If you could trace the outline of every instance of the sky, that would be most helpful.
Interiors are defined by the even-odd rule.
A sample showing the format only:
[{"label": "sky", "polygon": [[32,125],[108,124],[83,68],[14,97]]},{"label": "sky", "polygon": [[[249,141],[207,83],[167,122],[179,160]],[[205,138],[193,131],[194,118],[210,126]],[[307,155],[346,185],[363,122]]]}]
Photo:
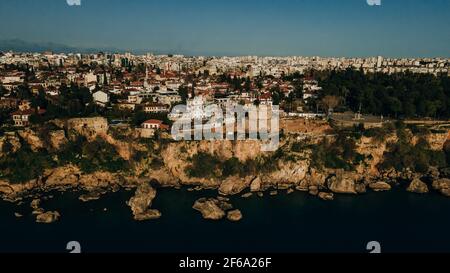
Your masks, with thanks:
[{"label": "sky", "polygon": [[450,0],[381,0],[381,6],[369,6],[366,0],[81,0],[81,5],[68,5],[66,0],[0,0],[0,40],[17,39],[32,42],[52,42],[76,47],[111,48],[192,55],[201,55],[326,56],[360,57],[381,55],[388,57],[450,57]]}]

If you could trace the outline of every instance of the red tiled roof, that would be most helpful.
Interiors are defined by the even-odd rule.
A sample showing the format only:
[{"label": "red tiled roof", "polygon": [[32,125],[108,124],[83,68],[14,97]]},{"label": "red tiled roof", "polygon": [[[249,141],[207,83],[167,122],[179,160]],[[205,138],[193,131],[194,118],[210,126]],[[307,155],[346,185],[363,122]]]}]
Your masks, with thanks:
[{"label": "red tiled roof", "polygon": [[162,124],[164,123],[160,120],[150,119],[152,120],[148,120],[142,123],[144,124],[159,125],[160,129],[167,130],[169,129],[169,126],[164,124]]},{"label": "red tiled roof", "polygon": [[155,124],[162,125],[163,123],[163,122],[159,120],[151,119],[152,120],[148,120],[144,122],[142,123],[144,124]]}]

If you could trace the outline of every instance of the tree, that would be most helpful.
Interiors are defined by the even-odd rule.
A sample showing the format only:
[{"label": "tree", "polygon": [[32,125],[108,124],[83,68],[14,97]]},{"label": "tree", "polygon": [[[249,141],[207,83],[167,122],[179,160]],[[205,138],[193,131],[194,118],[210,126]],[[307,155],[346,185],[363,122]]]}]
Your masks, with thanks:
[{"label": "tree", "polygon": [[20,99],[27,100],[32,98],[32,94],[28,86],[29,85],[21,85],[16,89],[17,97]]},{"label": "tree", "polygon": [[48,102],[45,97],[46,95],[45,91],[41,86],[38,91],[38,95],[32,98],[32,106],[35,108],[39,107],[45,109],[47,108]]},{"label": "tree", "polygon": [[180,95],[182,100],[182,104],[186,104],[187,100],[189,95],[188,96],[189,90],[188,92],[188,87],[184,86],[180,86],[179,90],[178,91],[179,95]]},{"label": "tree", "polygon": [[273,105],[280,105],[280,104],[284,97],[284,95],[281,91],[280,87],[277,85],[271,89]]},{"label": "tree", "polygon": [[295,97],[299,99],[303,99],[303,82],[301,81],[296,81],[294,85],[294,91]]}]

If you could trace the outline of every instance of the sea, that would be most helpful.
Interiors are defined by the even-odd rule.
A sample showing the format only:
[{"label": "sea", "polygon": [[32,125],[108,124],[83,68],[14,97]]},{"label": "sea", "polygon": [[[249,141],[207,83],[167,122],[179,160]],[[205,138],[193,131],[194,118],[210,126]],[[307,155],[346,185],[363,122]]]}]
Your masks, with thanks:
[{"label": "sea", "polygon": [[[399,187],[389,192],[377,193],[373,192],[358,196],[336,195],[334,201],[323,201],[306,193],[296,192],[291,194],[281,191],[275,197],[267,194],[263,197],[254,196],[250,198],[233,197],[230,202],[243,213],[243,220],[235,223],[227,220],[215,221],[205,220],[191,207],[198,198],[218,196],[216,191],[191,192],[186,189],[160,189],[151,207],[162,211],[162,219],[140,222],[134,221],[130,209],[125,203],[134,193],[125,190],[105,195],[101,199],[85,203],[78,200],[81,192],[54,192],[52,198],[42,203],[44,210],[58,210],[61,215],[60,220],[52,224],[37,224],[27,199],[20,205],[0,201],[0,252],[69,252],[67,244],[74,241],[79,243],[81,252],[94,253],[249,253],[368,253],[368,242],[377,242],[384,253],[423,253],[450,252],[450,199],[435,193],[421,195],[409,193]],[[14,213],[20,213],[24,217],[17,218]]]}]

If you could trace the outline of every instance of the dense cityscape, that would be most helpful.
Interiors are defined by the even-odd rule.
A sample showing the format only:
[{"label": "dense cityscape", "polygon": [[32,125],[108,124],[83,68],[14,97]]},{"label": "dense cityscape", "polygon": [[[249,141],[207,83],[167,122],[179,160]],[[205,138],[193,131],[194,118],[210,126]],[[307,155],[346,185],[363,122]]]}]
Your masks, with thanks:
[{"label": "dense cityscape", "polygon": [[[130,118],[135,117],[133,126],[140,126],[146,117],[154,117],[153,122],[168,121],[167,115],[174,105],[186,104],[197,112],[199,98],[203,105],[210,103],[217,103],[222,106],[233,104],[250,105],[281,105],[285,115],[305,117],[323,117],[330,109],[341,105],[339,94],[329,94],[332,88],[322,91],[323,87],[319,83],[326,73],[354,70],[366,74],[377,74],[396,75],[408,73],[438,76],[448,76],[450,64],[449,59],[386,59],[382,57],[359,59],[307,57],[187,57],[179,55],[152,55],[136,56],[129,53],[123,54],[54,54],[50,52],[40,53],[19,53],[7,52],[1,54],[0,60],[1,98],[0,102],[2,113],[3,127],[9,124],[17,126],[29,126],[31,121],[62,117],[72,117],[91,116],[97,113],[113,118],[126,117]],[[430,117],[436,117],[436,110],[432,112]],[[385,114],[374,111],[368,114]],[[323,83],[328,87],[329,81]],[[159,127],[158,123],[150,125]]]}]

